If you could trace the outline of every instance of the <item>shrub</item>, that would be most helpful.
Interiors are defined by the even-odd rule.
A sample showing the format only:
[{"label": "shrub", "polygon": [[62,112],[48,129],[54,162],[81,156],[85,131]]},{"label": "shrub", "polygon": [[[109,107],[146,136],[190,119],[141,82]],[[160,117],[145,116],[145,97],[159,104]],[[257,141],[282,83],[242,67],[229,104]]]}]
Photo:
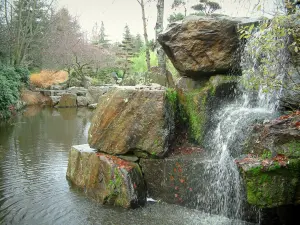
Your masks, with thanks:
[{"label": "shrub", "polygon": [[23,67],[18,67],[14,69],[16,70],[15,71],[19,74],[20,78],[20,81],[26,85],[27,87],[29,84],[29,78],[30,72],[27,68]]},{"label": "shrub", "polygon": [[15,105],[17,102],[19,98],[19,89],[21,85],[21,76],[16,72],[14,68],[10,67],[0,66],[0,118],[6,118],[10,116],[15,110]]}]

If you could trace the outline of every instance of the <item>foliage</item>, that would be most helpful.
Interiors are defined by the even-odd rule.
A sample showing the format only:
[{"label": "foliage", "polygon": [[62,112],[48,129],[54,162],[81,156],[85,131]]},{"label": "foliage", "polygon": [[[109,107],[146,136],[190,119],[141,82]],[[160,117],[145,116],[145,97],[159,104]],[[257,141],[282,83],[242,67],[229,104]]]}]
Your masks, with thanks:
[{"label": "foliage", "polygon": [[41,88],[45,88],[49,87],[54,84],[58,84],[66,81],[68,77],[68,73],[65,71],[57,71],[43,70],[38,73],[33,73],[30,77],[30,82],[37,87]]},{"label": "foliage", "polygon": [[29,77],[30,73],[28,69],[25,67],[17,66],[15,69],[15,70],[20,76],[20,80],[23,84],[28,85],[29,85]]},{"label": "foliage", "polygon": [[16,71],[13,67],[9,67],[3,66],[0,65],[0,119],[3,118],[7,118],[12,115],[15,111],[15,105],[17,102],[19,98],[19,90],[21,86],[21,76]]},{"label": "foliage", "polygon": [[103,21],[101,21],[101,25],[99,29],[98,23],[95,24],[92,31],[92,44],[94,45],[98,45],[103,47],[106,48],[109,46],[109,41],[105,32],[105,27]]},{"label": "foliage", "polygon": [[172,9],[175,9],[181,6],[185,7],[184,8],[185,14],[184,15],[185,17],[187,12],[186,5],[186,0],[174,0],[172,4]]},{"label": "foliage", "polygon": [[205,0],[199,0],[199,3],[191,7],[194,9],[194,10],[203,12],[205,15],[209,15],[216,11],[217,10],[221,9],[221,5],[220,7],[219,3],[211,1]]},{"label": "foliage", "polygon": [[[135,56],[130,59],[132,61],[131,70],[134,73],[142,73],[147,71],[146,56],[146,54],[145,47],[139,54]],[[150,62],[151,67],[156,66],[157,66],[157,54],[156,56],[155,52],[151,51],[150,54],[151,61]]]},{"label": "foliage", "polygon": [[[300,94],[300,84],[294,81],[298,80],[300,75],[297,66],[299,60],[297,56],[300,49],[300,27],[294,23],[295,19],[299,19],[299,15],[278,15],[271,20],[273,21],[267,20],[262,21],[260,25],[256,27],[253,25],[242,27],[239,31],[241,39],[246,39],[248,43],[247,51],[256,59],[254,66],[244,71],[245,76],[244,83],[244,87],[257,90],[262,87],[261,91],[267,93],[272,90],[278,90],[281,88],[289,90]],[[284,79],[280,78],[281,73],[285,75]],[[252,34],[256,32],[254,36]]]},{"label": "foliage", "polygon": [[171,23],[178,21],[183,20],[185,16],[181,13],[175,13],[171,14],[168,18],[168,22]]}]

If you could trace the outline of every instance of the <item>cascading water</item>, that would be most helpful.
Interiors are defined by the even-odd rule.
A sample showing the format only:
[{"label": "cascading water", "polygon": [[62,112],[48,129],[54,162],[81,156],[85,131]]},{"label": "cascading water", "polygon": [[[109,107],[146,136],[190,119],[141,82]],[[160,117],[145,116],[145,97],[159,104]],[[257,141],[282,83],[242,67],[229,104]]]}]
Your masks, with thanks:
[{"label": "cascading water", "polygon": [[[243,187],[238,169],[235,163],[235,158],[243,154],[243,144],[247,136],[251,130],[251,125],[257,121],[267,120],[275,116],[278,105],[278,100],[281,93],[281,89],[266,91],[267,85],[265,82],[261,82],[257,91],[250,91],[244,88],[244,86],[261,77],[266,69],[275,74],[274,78],[274,82],[282,83],[285,73],[283,65],[288,62],[288,56],[286,48],[277,49],[270,53],[262,51],[259,46],[261,33],[257,32],[248,41],[244,49],[242,60],[242,65],[243,73],[241,85],[239,89],[240,94],[234,102],[220,109],[214,116],[213,121],[215,125],[207,135],[206,140],[207,145],[206,148],[210,151],[203,175],[207,182],[202,191],[197,195],[198,204],[198,208],[206,208],[210,213],[224,215],[229,217],[241,219],[246,217],[245,212],[246,202]],[[285,38],[274,39],[274,44],[278,44],[285,43]],[[274,63],[280,57],[281,63]],[[264,64],[268,59],[268,65]]]}]

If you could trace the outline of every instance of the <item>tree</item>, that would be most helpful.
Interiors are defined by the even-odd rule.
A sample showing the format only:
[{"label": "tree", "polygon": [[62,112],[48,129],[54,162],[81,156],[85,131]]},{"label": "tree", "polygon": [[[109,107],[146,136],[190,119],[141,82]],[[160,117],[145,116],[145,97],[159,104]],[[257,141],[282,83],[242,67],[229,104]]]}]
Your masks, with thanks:
[{"label": "tree", "polygon": [[99,44],[105,47],[107,47],[109,43],[109,39],[108,41],[107,36],[105,33],[105,29],[103,21],[101,21],[100,33],[99,40]]},{"label": "tree", "polygon": [[144,33],[144,37],[146,49],[146,61],[148,70],[149,72],[151,67],[150,62],[150,56],[149,43],[147,29],[147,25],[145,11],[145,5],[144,0],[137,0],[137,1],[141,7],[142,13],[142,17]]},{"label": "tree", "polygon": [[194,10],[203,12],[205,15],[209,15],[213,13],[215,11],[221,9],[221,5],[220,7],[219,3],[211,1],[205,0],[199,0],[199,4],[197,4],[191,7],[194,9]]},{"label": "tree", "polygon": [[98,46],[105,47],[106,49],[109,45],[109,41],[105,32],[105,29],[103,21],[101,21],[101,25],[99,29],[98,23],[95,23],[95,24],[92,31],[92,44]]},{"label": "tree", "polygon": [[13,36],[13,43],[11,43],[11,64],[17,66],[23,63],[27,63],[32,64],[31,61],[38,60],[42,57],[36,57],[41,49],[41,45],[44,44],[44,34],[49,24],[49,19],[51,11],[52,2],[50,2],[39,0],[19,0],[14,2],[14,10],[11,14],[11,21],[10,21],[12,30],[11,33]]},{"label": "tree", "polygon": [[134,46],[134,52],[140,52],[140,51],[144,44],[143,42],[140,34],[137,34],[133,40]]},{"label": "tree", "polygon": [[[157,20],[155,28],[156,36],[156,41],[157,43],[157,38],[159,34],[163,31],[163,27],[164,11],[164,0],[157,0]],[[160,69],[162,74],[165,75],[166,75],[166,57],[164,51],[160,45],[157,51],[158,55],[158,66]]]},{"label": "tree", "polygon": [[131,63],[132,63],[130,59],[131,58],[134,56],[134,50],[133,37],[130,32],[129,25],[128,27],[127,23],[124,29],[122,44],[119,46],[121,47],[121,51],[118,55],[120,58],[119,63],[123,72],[123,81],[125,78],[125,76],[130,68]]},{"label": "tree", "polygon": [[187,0],[174,0],[172,4],[172,9],[175,9],[181,6],[185,7],[184,8],[184,13],[185,11],[184,16],[188,15],[187,14],[186,1]]},{"label": "tree", "polygon": [[168,18],[168,22],[171,23],[178,21],[183,20],[185,16],[181,13],[175,13],[171,14]]}]

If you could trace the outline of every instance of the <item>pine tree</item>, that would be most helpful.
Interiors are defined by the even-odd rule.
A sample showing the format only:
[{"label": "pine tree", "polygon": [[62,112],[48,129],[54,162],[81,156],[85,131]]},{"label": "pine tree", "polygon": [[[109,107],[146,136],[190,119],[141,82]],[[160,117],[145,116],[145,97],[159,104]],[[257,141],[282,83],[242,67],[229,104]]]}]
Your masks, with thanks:
[{"label": "pine tree", "polygon": [[109,43],[109,39],[108,41],[107,36],[105,33],[105,29],[103,21],[101,21],[101,24],[99,38],[99,44],[104,47],[108,47]]},{"label": "pine tree", "polygon": [[142,40],[142,38],[140,34],[137,34],[134,39],[133,41],[134,45],[134,52],[138,53],[138,51],[139,53],[144,44]]},{"label": "pine tree", "polygon": [[134,56],[134,47],[133,40],[132,36],[130,32],[129,25],[128,27],[127,23],[124,29],[123,38],[122,43],[118,46],[121,47],[121,52],[118,54],[120,58],[120,64],[122,68],[123,72],[123,81],[125,77],[125,76],[128,72],[130,68],[131,62],[130,58]]}]

